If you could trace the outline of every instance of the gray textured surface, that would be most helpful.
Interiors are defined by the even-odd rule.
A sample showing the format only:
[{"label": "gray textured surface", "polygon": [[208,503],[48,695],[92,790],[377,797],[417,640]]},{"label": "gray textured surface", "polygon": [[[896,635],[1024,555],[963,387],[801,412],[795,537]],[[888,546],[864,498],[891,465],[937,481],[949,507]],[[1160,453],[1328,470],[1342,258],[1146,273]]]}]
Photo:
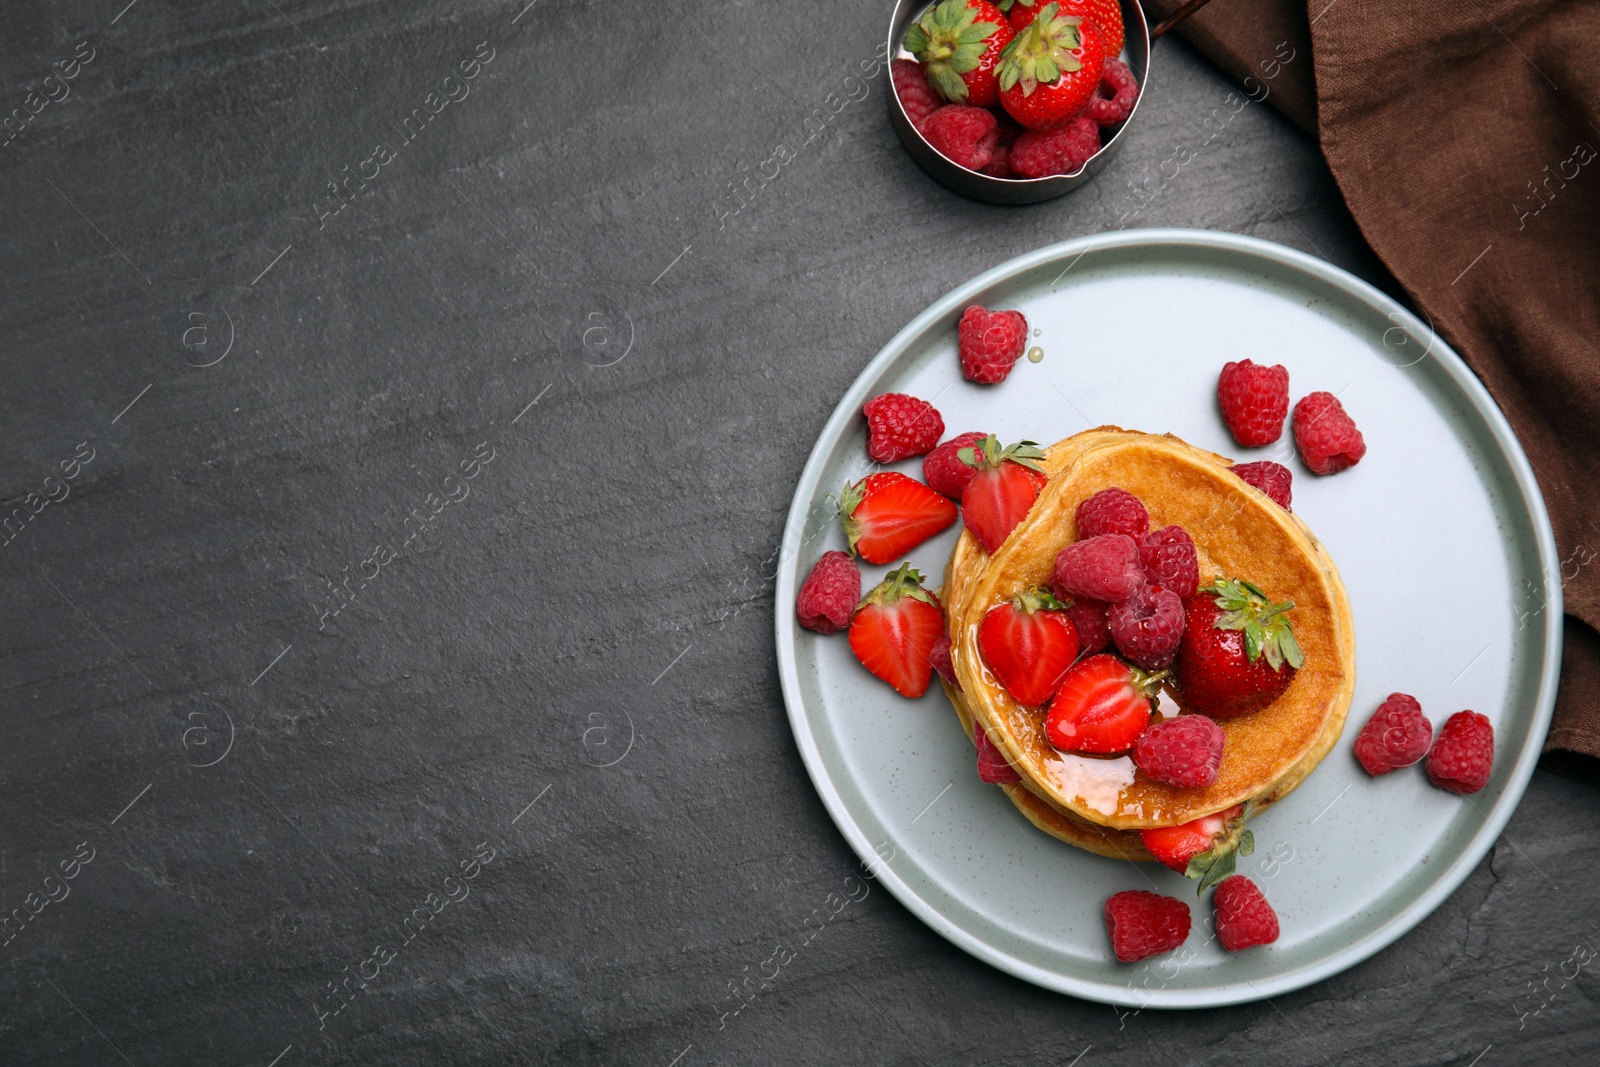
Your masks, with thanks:
[{"label": "gray textured surface", "polygon": [[[967,958],[877,890],[837,918],[752,1006],[721,1024],[738,984],[857,868],[805,779],[781,707],[771,646],[771,569],[792,484],[827,413],[866,358],[931,299],[965,277],[1044,242],[1128,224],[1212,226],[1280,240],[1382,281],[1312,144],[1259,104],[1228,118],[1230,85],[1177,41],[1163,41],[1139,127],[1106,175],[1064,201],[1016,211],[965,203],[927,182],[893,138],[884,113],[885,76],[846,82],[872,55],[885,13],[869,5],[597,4],[169,3],[72,0],[0,14],[4,109],[39,107],[0,154],[2,499],[40,509],[0,549],[9,607],[0,654],[0,912],[58,895],[0,945],[0,1063],[324,1063],[1061,1063],[1540,1063],[1595,1055],[1594,977],[1578,963],[1597,945],[1600,802],[1591,788],[1540,772],[1495,854],[1431,919],[1368,964],[1278,1002],[1204,1013],[1128,1015],[1038,991]],[[494,58],[344,209],[318,223],[326,184],[358,168],[482,41]],[[756,172],[782,142],[798,155],[738,213],[727,183]],[[833,92],[843,108],[808,145],[796,127]],[[400,924],[414,906],[460,893],[407,942]],[[43,79],[87,39],[95,55],[67,84]],[[330,982],[379,971],[337,1016]],[[83,441],[94,453],[72,480],[44,481]],[[82,844],[94,852],[69,883],[45,879]],[[495,857],[469,881],[450,881],[483,842]],[[1195,157],[1158,191],[1160,164],[1185,146]],[[328,583],[366,572],[346,609]],[[447,482],[482,441],[494,460]],[[406,515],[442,508],[407,545]]]}]

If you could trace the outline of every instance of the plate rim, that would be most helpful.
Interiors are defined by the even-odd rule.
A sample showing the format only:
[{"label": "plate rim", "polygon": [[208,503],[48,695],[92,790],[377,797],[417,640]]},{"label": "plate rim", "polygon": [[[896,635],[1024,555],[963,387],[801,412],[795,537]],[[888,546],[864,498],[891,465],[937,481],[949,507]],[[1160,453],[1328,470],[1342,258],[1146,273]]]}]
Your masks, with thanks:
[{"label": "plate rim", "polygon": [[[922,922],[975,958],[1035,985],[1090,1001],[1142,1009],[1218,1007],[1253,1002],[1309,986],[1367,960],[1411,930],[1456,891],[1489,852],[1522,799],[1551,724],[1560,669],[1563,603],[1553,528],[1533,470],[1512,428],[1487,390],[1463,360],[1433,328],[1387,294],[1345,270],[1297,249],[1251,236],[1204,229],[1148,228],[1097,233],[1047,245],[1003,262],[953,288],[932,302],[885,343],[850,384],[812,446],[787,512],[775,596],[775,638],[781,685],[790,726],[808,775],[836,827],[877,880]],[[856,414],[862,394],[923,332],[983,290],[1045,265],[1075,256],[1068,270],[1091,251],[1164,246],[1222,251],[1296,271],[1343,292],[1402,326],[1414,341],[1427,341],[1423,358],[1433,356],[1489,430],[1505,459],[1533,525],[1545,593],[1542,666],[1530,729],[1504,791],[1452,865],[1441,870],[1427,889],[1366,935],[1316,961],[1261,981],[1194,989],[1160,989],[1135,1001],[1117,995],[1119,988],[1045,968],[1014,956],[961,927],[920,895],[877,852],[829,776],[805,713],[794,649],[797,625],[793,612],[784,609],[795,597],[795,570],[786,563],[798,554],[808,514],[830,451]]]}]

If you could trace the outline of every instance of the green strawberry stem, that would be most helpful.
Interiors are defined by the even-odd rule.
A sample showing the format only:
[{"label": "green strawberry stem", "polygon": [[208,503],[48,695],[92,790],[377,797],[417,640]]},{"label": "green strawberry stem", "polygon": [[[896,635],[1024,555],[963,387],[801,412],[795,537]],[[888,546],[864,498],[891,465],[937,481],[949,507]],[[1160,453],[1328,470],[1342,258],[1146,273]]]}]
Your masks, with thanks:
[{"label": "green strawberry stem", "polygon": [[1013,598],[1012,603],[1018,610],[1030,615],[1042,610],[1065,610],[1070,605],[1064,604],[1045,588],[1035,587]]},{"label": "green strawberry stem", "polygon": [[1035,20],[1017,34],[1002,52],[995,69],[1001,90],[1006,91],[1021,83],[1024,96],[1029,96],[1041,84],[1052,84],[1058,80],[1063,72],[1076,72],[1083,66],[1072,53],[1081,45],[1078,17],[1060,15],[1058,3],[1050,3],[1041,9]]},{"label": "green strawberry stem", "polygon": [[854,484],[847,483],[838,495],[838,505],[837,509],[847,539],[850,552],[854,555],[861,533],[860,525],[854,517],[854,512],[863,500],[863,491],[860,483]]},{"label": "green strawberry stem", "polygon": [[964,447],[957,452],[957,458],[963,463],[980,471],[998,469],[1005,461],[1010,461],[1043,474],[1043,469],[1038,462],[1046,457],[1046,453],[1034,442],[1024,440],[1003,449],[997,436],[987,435],[973,446]]},{"label": "green strawberry stem", "polygon": [[921,586],[925,576],[908,562],[887,574],[881,582],[864,596],[858,608],[867,604],[891,606],[906,596],[931,604],[935,603],[933,595]]},{"label": "green strawberry stem", "polygon": [[1164,681],[1171,674],[1170,670],[1165,669],[1153,672],[1148,672],[1137,667],[1129,665],[1131,683],[1140,694],[1147,699],[1153,699]]},{"label": "green strawberry stem", "polygon": [[1193,857],[1184,872],[1186,877],[1200,879],[1196,895],[1201,895],[1210,888],[1235,872],[1237,856],[1250,856],[1254,848],[1254,833],[1244,825],[1251,812],[1251,803],[1246,801],[1239,815],[1228,821],[1224,832],[1210,849]]},{"label": "green strawberry stem", "polygon": [[969,94],[962,75],[978,68],[991,36],[1001,28],[996,23],[976,20],[978,12],[963,0],[943,0],[907,29],[903,45],[922,64],[931,87],[947,101],[964,104]]},{"label": "green strawberry stem", "polygon": [[1243,631],[1247,660],[1253,664],[1264,655],[1274,671],[1281,670],[1285,663],[1297,670],[1304,664],[1304,654],[1294,636],[1286,615],[1294,606],[1293,600],[1274,604],[1264,591],[1247,580],[1218,578],[1204,590],[1214,595],[1221,613],[1214,623],[1214,628]]}]

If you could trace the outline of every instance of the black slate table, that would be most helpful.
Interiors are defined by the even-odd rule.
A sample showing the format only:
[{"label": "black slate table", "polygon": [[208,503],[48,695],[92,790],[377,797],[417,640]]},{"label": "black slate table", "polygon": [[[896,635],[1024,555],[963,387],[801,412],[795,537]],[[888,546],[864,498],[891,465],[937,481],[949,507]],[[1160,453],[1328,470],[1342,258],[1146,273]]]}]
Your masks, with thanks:
[{"label": "black slate table", "polygon": [[1122,226],[1183,225],[1247,232],[1311,252],[1385,285],[1314,145],[1175,39],[1162,41],[1140,121],[1107,173],[1066,199],[1023,210],[962,201],[928,181],[891,136],[876,49],[883,5],[507,2],[68,0],[7,5],[0,19],[5,115],[0,167],[4,635],[0,777],[0,1063],[11,1064],[744,1064],[1478,1064],[1593,1062],[1596,987],[1577,947],[1598,944],[1600,802],[1592,788],[1540,771],[1495,852],[1435,915],[1375,959],[1300,993],[1227,1011],[1126,1013],[1037,990],[965,956],[878,889],[849,907],[750,1009],[725,1019],[734,987],[858,865],[809,785],[784,718],[772,646],[774,563],[787,501],[816,432],[863,362],[926,304],[964,278],[1042,243]]}]

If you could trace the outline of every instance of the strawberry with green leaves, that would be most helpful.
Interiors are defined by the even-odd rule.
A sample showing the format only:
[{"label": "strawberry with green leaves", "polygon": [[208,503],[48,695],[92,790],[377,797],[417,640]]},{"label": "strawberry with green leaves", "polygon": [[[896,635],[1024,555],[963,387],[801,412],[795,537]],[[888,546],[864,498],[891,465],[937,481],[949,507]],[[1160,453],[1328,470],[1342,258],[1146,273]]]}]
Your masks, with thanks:
[{"label": "strawberry with green leaves", "polygon": [[1001,10],[985,0],[942,0],[908,28],[903,45],[922,65],[930,86],[948,102],[981,107],[992,107],[999,103],[1000,89],[994,72],[1002,51],[1013,38],[1014,32]]},{"label": "strawberry with green leaves", "polygon": [[975,445],[958,450],[958,459],[977,470],[963,491],[961,501],[964,524],[988,553],[995,552],[1032,507],[1047,479],[1038,462],[1046,455],[1034,442],[1026,441],[1003,448],[996,436],[988,435]]},{"label": "strawberry with green leaves", "polygon": [[1045,589],[1031,589],[989,610],[980,624],[978,640],[984,660],[1005,688],[1019,704],[1032,707],[1047,704],[1056,693],[1078,653],[1079,642],[1075,626],[1065,612],[1065,606]]},{"label": "strawberry with green leaves", "polygon": [[1059,4],[1051,3],[1007,45],[996,68],[1002,107],[1023,126],[1036,130],[1050,130],[1072,121],[1083,112],[1097,91],[1106,54],[1103,36],[1094,23],[1059,13]]},{"label": "strawberry with green leaves", "polygon": [[[1062,15],[1075,16],[1095,24],[1104,39],[1106,57],[1115,57],[1122,53],[1125,35],[1121,6],[1118,0],[1059,0],[1059,10]],[[1046,0],[999,0],[997,6],[1005,13],[1014,30],[1020,31],[1033,22],[1046,4]]]},{"label": "strawberry with green leaves", "polygon": [[1294,607],[1292,600],[1275,604],[1260,588],[1248,581],[1217,579],[1186,603],[1184,635],[1175,667],[1176,679],[1186,709],[1216,718],[1236,717],[1267,707],[1285,691],[1304,661],[1304,654],[1294,636],[1286,613]]},{"label": "strawberry with green leaves", "polygon": [[918,545],[954,524],[959,512],[953,503],[927,486],[899,472],[887,471],[870,475],[854,485],[846,485],[839,494],[838,510],[850,548],[869,563],[884,564],[894,562]]},{"label": "strawberry with green leaves", "polygon": [[1045,734],[1052,745],[1064,752],[1115,753],[1130,750],[1148,725],[1153,708],[1153,700],[1166,671],[1150,674],[1129,665],[1114,656],[1102,653],[1091,656],[1074,665],[1064,676],[1045,717]]},{"label": "strawberry with green leaves", "polygon": [[1247,803],[1177,826],[1140,830],[1145,848],[1160,862],[1174,871],[1199,880],[1198,894],[1234,873],[1237,856],[1250,856],[1254,847],[1253,832],[1245,827],[1250,808]]},{"label": "strawberry with green leaves", "polygon": [[851,621],[848,638],[853,654],[870,672],[910,699],[922,696],[928,689],[933,671],[932,654],[935,643],[944,633],[944,613],[936,595],[922,587],[923,575],[906,563],[894,570],[861,600]]}]

